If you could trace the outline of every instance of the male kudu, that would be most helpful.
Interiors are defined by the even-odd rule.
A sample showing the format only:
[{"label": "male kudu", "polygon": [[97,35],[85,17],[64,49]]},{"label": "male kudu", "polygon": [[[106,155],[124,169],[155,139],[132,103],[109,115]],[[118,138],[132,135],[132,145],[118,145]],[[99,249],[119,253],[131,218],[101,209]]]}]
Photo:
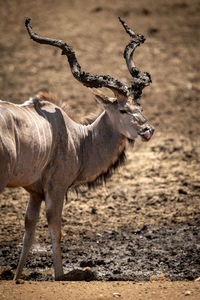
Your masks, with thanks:
[{"label": "male kudu", "polygon": [[[124,54],[129,71],[133,78],[130,87],[109,76],[99,75],[94,75],[82,71],[72,48],[66,43],[62,41],[39,36],[31,30],[30,19],[26,19],[25,25],[31,38],[38,43],[51,45],[60,48],[67,57],[73,76],[87,87],[93,88],[94,97],[99,105],[103,108],[103,112],[87,125],[79,124],[73,121],[67,114],[65,109],[53,103],[50,95],[41,93],[23,104],[19,105],[1,101],[0,106],[0,163],[1,167],[0,178],[0,193],[6,187],[23,186],[30,194],[30,199],[28,203],[25,220],[25,232],[23,242],[23,247],[15,278],[20,278],[28,253],[33,241],[36,224],[39,216],[41,202],[45,200],[47,220],[52,243],[53,259],[56,280],[63,280],[63,271],[60,246],[61,232],[61,216],[65,194],[70,187],[83,183],[91,184],[109,175],[109,170],[117,166],[124,157],[125,148],[128,140],[134,141],[137,137],[147,141],[151,138],[154,130],[143,116],[141,112],[141,107],[138,100],[142,93],[142,89],[150,84],[151,78],[147,72],[142,72],[136,68],[132,60],[133,53],[136,47],[143,43],[145,39],[142,35],[135,34],[123,20],[119,19],[126,31],[130,35],[131,40],[125,49]],[[111,89],[114,94],[114,98],[110,98],[95,89],[105,87]]]}]

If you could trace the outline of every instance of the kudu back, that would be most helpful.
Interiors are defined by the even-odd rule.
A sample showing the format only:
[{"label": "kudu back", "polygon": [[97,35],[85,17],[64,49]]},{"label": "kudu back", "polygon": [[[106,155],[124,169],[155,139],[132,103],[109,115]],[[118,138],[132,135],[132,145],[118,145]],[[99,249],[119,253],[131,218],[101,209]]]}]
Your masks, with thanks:
[{"label": "kudu back", "polygon": [[[132,77],[131,85],[129,86],[107,75],[94,75],[82,71],[72,47],[60,40],[42,37],[33,32],[30,23],[30,19],[26,19],[25,24],[30,37],[35,41],[41,44],[48,44],[61,49],[63,54],[67,56],[73,76],[85,86],[92,89],[96,103],[102,107],[102,112],[86,125],[76,123],[68,115],[62,103],[58,104],[50,94],[40,93],[23,104],[19,105],[1,101],[0,106],[0,162],[1,166],[0,181],[0,193],[6,187],[14,187],[21,186],[29,192],[30,196],[27,207],[25,219],[25,231],[22,251],[16,273],[15,280],[20,277],[29,251],[33,242],[36,224],[39,216],[41,202],[45,201],[46,214],[52,245],[54,267],[56,280],[64,279],[61,255],[60,241],[61,237],[61,217],[64,199],[69,188],[84,183],[90,185],[103,181],[124,159],[127,142],[138,138],[149,142],[154,130],[142,114],[142,108],[138,101],[142,93],[142,89],[150,84],[151,80],[149,73],[141,71],[135,67],[132,59],[135,48],[145,41],[144,36],[134,33],[123,20],[119,19],[131,39],[125,48],[124,55],[128,69]],[[113,92],[113,98],[108,97],[97,89],[105,86]]]}]

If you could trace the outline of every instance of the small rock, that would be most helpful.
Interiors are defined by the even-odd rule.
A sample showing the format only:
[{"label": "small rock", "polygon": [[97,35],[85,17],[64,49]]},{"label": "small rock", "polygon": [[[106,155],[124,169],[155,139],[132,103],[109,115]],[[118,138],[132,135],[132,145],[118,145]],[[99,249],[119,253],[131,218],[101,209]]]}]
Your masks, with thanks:
[{"label": "small rock", "polygon": [[25,282],[25,281],[21,279],[18,279],[14,282],[17,284],[24,284]]},{"label": "small rock", "polygon": [[150,277],[150,281],[169,281],[169,277],[168,279],[165,274],[156,274],[158,275],[153,275]]},{"label": "small rock", "polygon": [[92,271],[91,267],[87,267],[89,266],[86,267],[81,270],[86,271]]},{"label": "small rock", "polygon": [[199,277],[194,280],[198,282],[199,280],[200,282],[200,277]]},{"label": "small rock", "polygon": [[85,268],[85,270],[81,270],[77,269],[71,271],[64,275],[64,280],[67,281],[89,281],[96,280],[96,276],[95,272],[91,271],[90,268]]},{"label": "small rock", "polygon": [[188,82],[187,85],[186,85],[188,90],[191,90],[193,86],[191,82]]},{"label": "small rock", "polygon": [[187,191],[186,191],[181,188],[178,189],[179,194],[187,195]]},{"label": "small rock", "polygon": [[192,294],[191,291],[187,290],[185,293],[185,296],[188,296]]},{"label": "small rock", "polygon": [[113,293],[113,297],[117,297],[115,298],[120,297],[121,297],[121,294],[119,293]]},{"label": "small rock", "polygon": [[97,210],[94,206],[91,210],[91,214],[93,214],[93,215],[97,213]]}]

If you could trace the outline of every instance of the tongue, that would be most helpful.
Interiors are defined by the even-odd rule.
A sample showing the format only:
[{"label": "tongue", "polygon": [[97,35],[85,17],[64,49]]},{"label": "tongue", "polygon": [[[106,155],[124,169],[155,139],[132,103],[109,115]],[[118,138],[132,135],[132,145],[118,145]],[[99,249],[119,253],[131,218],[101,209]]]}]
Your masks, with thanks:
[{"label": "tongue", "polygon": [[150,139],[151,138],[151,134],[149,130],[147,130],[144,134],[144,135],[146,139]]}]

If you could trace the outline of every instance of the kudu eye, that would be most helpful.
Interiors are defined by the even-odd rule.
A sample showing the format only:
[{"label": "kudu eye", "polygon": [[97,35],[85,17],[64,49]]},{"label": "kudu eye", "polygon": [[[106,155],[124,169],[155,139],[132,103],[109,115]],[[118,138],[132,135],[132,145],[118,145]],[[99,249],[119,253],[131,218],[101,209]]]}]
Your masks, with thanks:
[{"label": "kudu eye", "polygon": [[127,111],[125,110],[120,110],[120,113],[123,114],[127,113]]}]

